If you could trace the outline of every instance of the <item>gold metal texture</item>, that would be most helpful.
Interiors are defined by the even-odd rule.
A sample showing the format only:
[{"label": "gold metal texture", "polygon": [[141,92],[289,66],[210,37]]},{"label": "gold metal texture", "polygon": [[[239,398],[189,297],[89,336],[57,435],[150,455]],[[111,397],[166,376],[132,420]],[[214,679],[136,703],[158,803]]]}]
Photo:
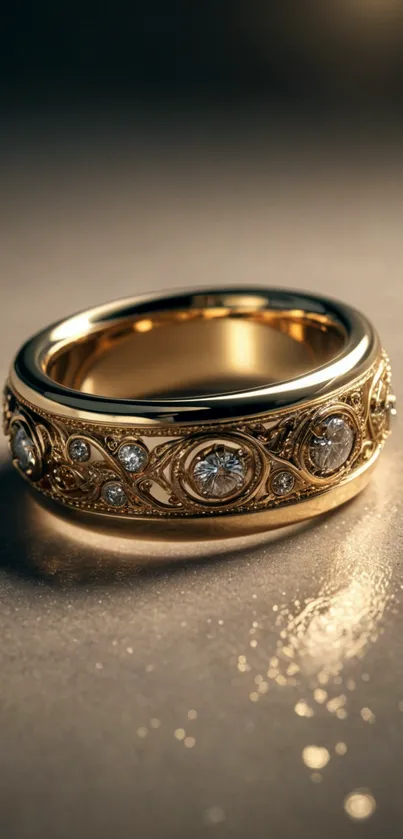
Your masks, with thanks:
[{"label": "gold metal texture", "polygon": [[170,529],[198,530],[248,532],[289,524],[329,510],[354,496],[367,482],[387,436],[394,408],[390,366],[373,327],[364,316],[344,304],[312,295],[280,289],[249,288],[193,291],[119,301],[76,315],[43,331],[25,344],[16,357],[5,392],[5,426],[16,467],[44,495],[80,512],[154,523],[164,534]]}]

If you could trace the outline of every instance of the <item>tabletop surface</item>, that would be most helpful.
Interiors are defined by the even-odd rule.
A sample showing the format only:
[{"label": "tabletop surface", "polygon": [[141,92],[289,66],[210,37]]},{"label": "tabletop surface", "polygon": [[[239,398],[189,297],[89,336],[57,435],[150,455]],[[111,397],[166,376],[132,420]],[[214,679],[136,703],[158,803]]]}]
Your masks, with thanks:
[{"label": "tabletop surface", "polygon": [[[403,755],[403,710],[402,421],[398,419],[371,485],[359,498],[325,518],[293,529],[217,542],[146,542],[124,537],[90,531],[37,505],[10,467],[4,439],[1,446],[0,648],[1,832],[8,839],[107,839],[132,835],[154,839],[206,839],[210,836],[291,839],[397,835],[402,813],[399,768]],[[288,142],[225,142],[179,135],[162,142],[157,131],[119,136],[78,142],[8,144],[2,162],[1,295],[0,363],[4,380],[13,353],[27,336],[53,320],[98,302],[143,291],[198,285],[280,284],[336,296],[363,310],[375,322],[392,359],[395,392],[402,392],[403,167],[396,152],[383,147],[364,154],[358,145],[341,149]]]}]

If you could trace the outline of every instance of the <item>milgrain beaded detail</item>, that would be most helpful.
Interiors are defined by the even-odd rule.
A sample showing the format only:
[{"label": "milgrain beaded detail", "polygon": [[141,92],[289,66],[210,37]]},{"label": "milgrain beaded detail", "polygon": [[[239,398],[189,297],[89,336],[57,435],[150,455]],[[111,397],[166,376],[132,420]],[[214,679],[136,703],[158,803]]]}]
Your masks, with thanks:
[{"label": "milgrain beaded detail", "polygon": [[[270,413],[262,417],[203,425],[138,427],[87,422],[53,415],[34,407],[7,386],[5,397],[5,429],[12,443],[19,427],[33,431],[33,454],[44,467],[28,476],[36,488],[44,494],[70,507],[95,512],[105,512],[105,506],[117,515],[162,518],[194,518],[236,512],[260,511],[317,495],[333,487],[375,459],[389,432],[390,369],[385,353],[362,377],[328,398]],[[343,437],[341,448],[333,446],[333,458],[322,458],[323,435],[334,438],[335,431]],[[71,447],[74,441],[81,458],[91,452],[87,460],[74,459]],[[111,486],[119,487],[111,493],[106,488]]]}]

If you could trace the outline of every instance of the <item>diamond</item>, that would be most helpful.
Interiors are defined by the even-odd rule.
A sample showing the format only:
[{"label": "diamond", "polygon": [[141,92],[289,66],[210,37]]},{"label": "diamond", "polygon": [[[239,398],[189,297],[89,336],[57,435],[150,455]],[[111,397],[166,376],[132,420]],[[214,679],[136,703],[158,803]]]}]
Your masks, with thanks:
[{"label": "diamond", "polygon": [[127,501],[127,497],[125,492],[122,487],[118,482],[111,482],[104,485],[102,492],[103,499],[111,506],[116,507],[120,507],[124,506]]},{"label": "diamond", "polygon": [[394,421],[397,416],[396,397],[392,390],[390,390],[386,399],[387,423],[389,428],[391,422]]},{"label": "diamond", "polygon": [[214,498],[220,498],[231,494],[236,490],[241,488],[245,481],[246,471],[246,465],[241,453],[235,451],[225,446],[219,446],[196,462],[193,471],[193,475],[194,481],[199,492],[203,495],[208,495]]},{"label": "diamond", "polygon": [[134,444],[124,444],[119,450],[118,455],[118,459],[126,470],[131,473],[139,472],[143,470],[147,460],[147,453],[141,446]]},{"label": "diamond", "polygon": [[84,462],[89,460],[90,456],[90,447],[86,441],[79,438],[75,438],[70,442],[69,447],[69,454],[71,459],[76,462]]},{"label": "diamond", "polygon": [[313,435],[310,444],[310,456],[315,466],[322,472],[326,474],[334,471],[340,468],[347,460],[352,450],[354,443],[354,432],[351,426],[340,416],[331,416],[323,421],[322,425],[323,431],[321,436]]},{"label": "diamond", "polygon": [[18,425],[16,430],[13,435],[11,445],[13,455],[17,461],[20,468],[25,472],[34,468],[36,464],[35,447],[32,438],[26,430],[24,426]]},{"label": "diamond", "polygon": [[274,476],[271,482],[271,488],[275,495],[280,496],[284,496],[289,494],[293,490],[295,483],[295,477],[291,472],[287,471],[278,471]]}]

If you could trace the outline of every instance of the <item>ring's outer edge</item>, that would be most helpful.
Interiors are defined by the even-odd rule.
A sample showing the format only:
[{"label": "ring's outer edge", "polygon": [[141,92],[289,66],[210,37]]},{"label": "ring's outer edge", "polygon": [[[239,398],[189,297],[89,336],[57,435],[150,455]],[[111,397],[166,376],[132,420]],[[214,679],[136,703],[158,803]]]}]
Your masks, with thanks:
[{"label": "ring's outer edge", "polygon": [[[26,400],[39,408],[61,415],[103,422],[107,415],[111,421],[124,423],[180,425],[223,421],[261,414],[299,403],[303,403],[328,395],[337,387],[345,385],[367,370],[379,355],[381,347],[377,333],[367,318],[355,309],[338,301],[298,291],[283,289],[245,287],[247,288],[199,289],[163,295],[149,295],[113,302],[66,319],[40,332],[26,343],[17,354],[10,372],[10,384]],[[258,296],[267,303],[267,308],[305,306],[307,311],[317,309],[343,324],[348,336],[344,350],[332,361],[304,375],[266,387],[208,396],[158,400],[111,399],[81,392],[59,385],[44,373],[41,360],[50,350],[61,326],[82,329],[83,320],[89,324],[87,329],[103,326],[132,314],[147,313],[158,305],[173,308],[187,305],[192,306],[194,302],[218,300],[223,304],[236,295],[243,295],[251,301]]]}]

